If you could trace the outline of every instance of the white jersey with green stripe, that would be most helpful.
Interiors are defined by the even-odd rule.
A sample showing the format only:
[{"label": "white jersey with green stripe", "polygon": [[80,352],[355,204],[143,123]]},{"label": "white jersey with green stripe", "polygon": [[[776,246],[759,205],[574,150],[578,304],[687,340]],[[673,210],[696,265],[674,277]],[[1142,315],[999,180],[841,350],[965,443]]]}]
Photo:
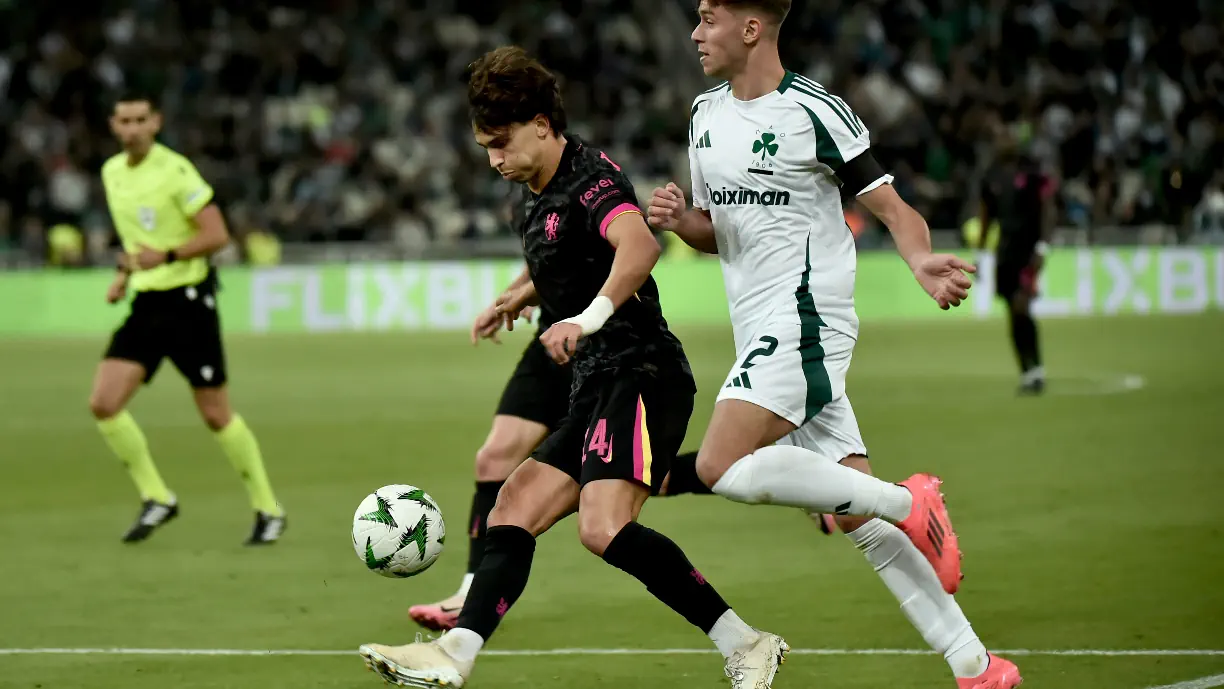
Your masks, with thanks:
[{"label": "white jersey with green stripe", "polygon": [[691,115],[689,152],[694,206],[711,214],[738,351],[749,345],[758,325],[786,308],[793,314],[802,300],[813,307],[826,326],[857,339],[858,321],[854,306],[856,259],[854,238],[845,220],[836,173],[841,166],[869,149],[869,131],[844,101],[802,76],[788,72],[776,90],[750,101],[736,99],[727,83],[700,95],[694,102]]}]

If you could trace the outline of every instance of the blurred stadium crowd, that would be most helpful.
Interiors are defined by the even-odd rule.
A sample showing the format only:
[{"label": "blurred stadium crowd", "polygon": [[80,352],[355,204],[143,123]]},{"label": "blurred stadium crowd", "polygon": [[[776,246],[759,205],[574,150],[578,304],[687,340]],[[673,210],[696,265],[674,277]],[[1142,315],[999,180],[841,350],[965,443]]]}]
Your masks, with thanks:
[{"label": "blurred stadium crowd", "polygon": [[[191,157],[217,189],[235,233],[276,237],[278,242],[374,241],[412,248],[501,236],[508,232],[500,211],[510,189],[487,169],[483,152],[471,142],[464,108],[463,69],[480,51],[510,41],[522,44],[565,77],[564,93],[576,128],[628,163],[644,192],[663,178],[687,182],[687,107],[705,83],[688,37],[696,18],[691,0],[370,0],[314,0],[281,5],[261,0],[99,0],[68,11],[61,4],[0,2],[0,254],[40,261],[58,236],[83,238],[79,263],[107,262],[111,234],[97,175],[104,158],[117,150],[106,128],[111,99],[122,86],[136,86],[160,94],[167,121],[161,140]],[[895,168],[899,189],[936,227],[955,228],[976,212],[976,187],[1002,138],[1010,138],[1059,180],[1059,224],[1079,227],[1169,225],[1185,238],[1224,234],[1224,4],[1205,0],[1164,3],[1093,0],[797,0],[783,35],[785,63],[843,95],[872,130],[878,157]]]}]

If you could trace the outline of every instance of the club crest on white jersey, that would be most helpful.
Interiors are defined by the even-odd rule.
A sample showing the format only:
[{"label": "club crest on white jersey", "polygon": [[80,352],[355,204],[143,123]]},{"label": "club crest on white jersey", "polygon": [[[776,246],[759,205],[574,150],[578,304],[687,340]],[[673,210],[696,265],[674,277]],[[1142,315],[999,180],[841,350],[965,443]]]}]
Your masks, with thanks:
[{"label": "club crest on white jersey", "polygon": [[800,292],[812,301],[824,325],[857,338],[858,320],[854,308],[854,280],[856,261],[854,238],[844,218],[837,169],[870,148],[869,131],[844,101],[802,76],[787,72],[778,89],[751,101],[737,100],[726,83],[697,96],[691,110],[689,154],[694,206],[709,212],[714,226],[737,346],[743,348],[758,324],[784,310],[797,314]]}]

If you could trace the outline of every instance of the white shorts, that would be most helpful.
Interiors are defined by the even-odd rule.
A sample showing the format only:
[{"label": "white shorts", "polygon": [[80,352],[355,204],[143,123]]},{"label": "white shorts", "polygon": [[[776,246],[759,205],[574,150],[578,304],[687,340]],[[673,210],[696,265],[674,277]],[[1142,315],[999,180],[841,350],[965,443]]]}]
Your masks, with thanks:
[{"label": "white shorts", "polygon": [[767,320],[738,355],[737,360],[717,398],[742,400],[764,408],[793,423],[798,429],[779,440],[777,444],[791,445],[814,451],[834,461],[840,461],[849,455],[867,455],[854,412],[845,391],[846,378],[852,357],[855,339],[844,333],[828,328],[814,311],[806,316],[794,311],[782,312]]}]

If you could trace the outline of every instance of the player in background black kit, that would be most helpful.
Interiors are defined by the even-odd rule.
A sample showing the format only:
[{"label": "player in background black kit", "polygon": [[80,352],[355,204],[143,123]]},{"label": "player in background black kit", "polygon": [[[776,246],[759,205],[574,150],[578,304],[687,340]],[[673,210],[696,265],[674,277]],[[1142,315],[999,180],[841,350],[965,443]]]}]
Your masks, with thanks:
[{"label": "player in background black kit", "polygon": [[997,219],[1001,228],[996,252],[996,294],[1008,304],[1011,334],[1021,373],[1020,394],[1041,394],[1045,388],[1045,376],[1041,358],[1037,325],[1032,313],[1032,304],[1037,295],[1037,280],[1048,250],[1054,215],[1053,199],[1056,183],[1052,178],[1042,173],[1036,161],[1018,149],[1015,142],[1007,141],[999,148],[999,160],[983,185],[981,203],[981,231],[978,249],[984,248],[990,224]]},{"label": "player in background black kit", "polygon": [[636,522],[640,508],[665,475],[683,439],[693,407],[695,385],[683,348],[667,327],[651,272],[660,254],[660,246],[646,224],[629,180],[608,157],[566,130],[566,118],[555,77],[518,47],[505,47],[488,53],[470,66],[468,92],[476,141],[488,151],[490,165],[506,178],[526,185],[523,222],[516,228],[522,239],[530,280],[499,302],[499,311],[513,320],[526,305],[539,304],[553,314],[574,314],[552,325],[539,339],[553,360],[572,367],[574,378],[568,413],[561,425],[508,479],[489,518],[484,555],[455,628],[436,641],[391,647],[371,643],[358,649],[368,665],[390,682],[417,687],[463,687],[484,644],[526,587],[537,537],[567,515],[578,512],[581,541],[593,553],[640,580],[651,593],[708,635],[726,658],[726,671],[736,689],[767,689],[787,649],[782,639],[744,624],[671,539]]}]

